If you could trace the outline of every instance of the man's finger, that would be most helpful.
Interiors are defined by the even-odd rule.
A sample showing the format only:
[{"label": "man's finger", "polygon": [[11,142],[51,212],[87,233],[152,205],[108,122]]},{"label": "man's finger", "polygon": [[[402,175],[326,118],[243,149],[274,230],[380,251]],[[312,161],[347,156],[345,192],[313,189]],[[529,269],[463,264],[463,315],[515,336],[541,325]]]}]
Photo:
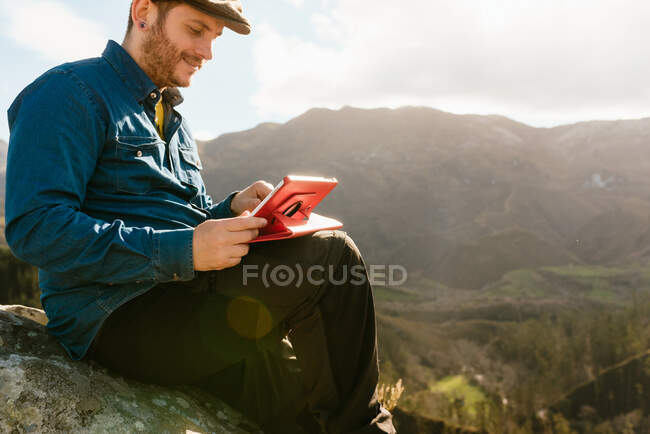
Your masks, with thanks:
[{"label": "man's finger", "polygon": [[224,267],[220,268],[218,269],[221,270],[233,267],[237,265],[241,262],[241,257],[236,257],[238,258],[229,258],[223,266]]},{"label": "man's finger", "polygon": [[236,231],[231,233],[231,239],[233,244],[243,244],[248,242],[256,238],[259,234],[259,229],[247,229],[249,230]]},{"label": "man's finger", "polygon": [[229,254],[230,258],[237,259],[242,257],[248,254],[249,252],[250,246],[247,244],[236,244],[229,250]]},{"label": "man's finger", "polygon": [[246,202],[245,208],[250,211],[254,210],[261,202],[261,200],[256,198],[257,199],[248,199]]},{"label": "man's finger", "polygon": [[273,185],[265,181],[258,181],[255,185],[256,194],[258,198],[263,199],[274,189]]},{"label": "man's finger", "polygon": [[263,227],[267,224],[267,220],[263,218],[257,217],[238,217],[229,219],[226,225],[226,230],[233,232],[259,228]]}]

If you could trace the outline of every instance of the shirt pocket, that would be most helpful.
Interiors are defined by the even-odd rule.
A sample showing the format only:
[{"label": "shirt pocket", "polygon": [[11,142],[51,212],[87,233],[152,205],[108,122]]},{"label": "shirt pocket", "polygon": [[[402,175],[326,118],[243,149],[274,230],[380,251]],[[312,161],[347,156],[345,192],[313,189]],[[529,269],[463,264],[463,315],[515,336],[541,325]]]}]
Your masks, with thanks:
[{"label": "shirt pocket", "polygon": [[117,191],[133,194],[147,194],[157,187],[164,185],[167,178],[163,164],[166,150],[164,142],[158,137],[118,136],[116,140],[115,155],[116,161],[119,165],[115,178]]},{"label": "shirt pocket", "polygon": [[180,159],[181,169],[181,180],[186,183],[191,185],[199,190],[201,190],[203,183],[200,172],[202,169],[202,165],[197,151],[195,147],[184,148],[183,146],[178,148]]}]

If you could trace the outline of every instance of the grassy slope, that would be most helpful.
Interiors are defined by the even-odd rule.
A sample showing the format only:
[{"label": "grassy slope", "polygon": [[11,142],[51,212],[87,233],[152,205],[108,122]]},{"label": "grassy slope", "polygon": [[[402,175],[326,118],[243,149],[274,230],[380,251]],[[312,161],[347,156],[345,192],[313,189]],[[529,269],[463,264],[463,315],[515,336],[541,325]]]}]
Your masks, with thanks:
[{"label": "grassy slope", "polygon": [[[512,415],[535,411],[553,403],[569,390],[593,378],[594,372],[618,362],[642,348],[635,336],[641,334],[635,327],[643,329],[643,321],[626,331],[617,329],[625,326],[625,312],[611,320],[613,313],[650,300],[650,272],[639,266],[618,267],[556,266],[511,271],[496,283],[478,292],[452,290],[434,282],[415,279],[406,283],[406,288],[376,288],[380,334],[380,350],[383,382],[405,378],[406,391],[400,405],[409,411],[450,420],[454,423],[476,425],[482,415],[477,414],[477,403],[486,402]],[[608,340],[611,327],[611,340],[621,340],[620,348]],[[549,383],[547,378],[559,378]]]}]

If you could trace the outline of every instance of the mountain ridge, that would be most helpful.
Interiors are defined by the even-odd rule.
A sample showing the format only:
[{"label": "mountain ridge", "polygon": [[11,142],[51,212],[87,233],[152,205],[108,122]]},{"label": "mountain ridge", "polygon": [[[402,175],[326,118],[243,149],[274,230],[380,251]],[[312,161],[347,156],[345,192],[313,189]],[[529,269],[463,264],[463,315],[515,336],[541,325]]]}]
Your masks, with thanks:
[{"label": "mountain ridge", "polygon": [[[635,260],[645,260],[641,253],[650,250],[642,216],[650,210],[650,199],[643,193],[650,184],[649,168],[643,161],[650,161],[650,153],[643,145],[650,136],[650,119],[587,122],[552,128],[537,128],[497,115],[458,115],[424,107],[362,109],[345,106],[339,110],[314,108],[283,124],[268,124],[201,143],[201,158],[204,163],[204,178],[209,192],[217,199],[260,178],[275,183],[288,173],[336,176],[341,185],[318,207],[322,212],[341,219],[350,233],[377,263],[406,263],[447,285],[456,286],[462,273],[474,268],[476,243],[517,227],[522,233],[524,249],[548,253],[536,261],[510,261],[528,266],[558,265],[557,258],[578,263],[606,263],[636,255]],[[617,241],[616,219],[605,217],[617,209],[631,224],[630,236]],[[475,290],[497,278],[491,274],[470,279]],[[514,258],[533,257],[523,250],[512,253]],[[602,246],[611,242],[616,247],[602,253]],[[497,260],[492,269],[509,271]],[[598,236],[598,243],[584,238]]]},{"label": "mountain ridge", "polygon": [[201,140],[202,143],[211,142],[224,135],[228,135],[247,132],[268,124],[278,126],[285,125],[295,120],[313,112],[320,113],[327,112],[338,113],[348,111],[383,111],[394,112],[402,110],[417,109],[422,109],[459,117],[472,117],[492,119],[499,119],[525,127],[538,130],[551,130],[577,126],[581,125],[600,124],[609,124],[622,122],[641,121],[645,121],[650,122],[650,117],[613,119],[599,119],[578,121],[550,126],[534,126],[497,113],[485,114],[478,114],[466,113],[460,114],[446,111],[429,106],[413,105],[407,105],[394,108],[385,107],[367,108],[363,108],[346,105],[338,109],[332,109],[324,107],[314,107],[309,109],[302,113],[291,118],[285,122],[261,122],[250,128],[242,130],[238,130],[224,133],[216,137],[206,140]]}]

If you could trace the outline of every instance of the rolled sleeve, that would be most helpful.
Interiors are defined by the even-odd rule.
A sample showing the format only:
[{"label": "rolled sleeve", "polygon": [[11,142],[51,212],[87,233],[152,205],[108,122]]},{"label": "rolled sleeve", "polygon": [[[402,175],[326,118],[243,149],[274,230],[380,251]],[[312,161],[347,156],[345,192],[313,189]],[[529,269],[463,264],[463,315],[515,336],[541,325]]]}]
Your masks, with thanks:
[{"label": "rolled sleeve", "polygon": [[212,219],[219,219],[236,217],[236,215],[232,213],[231,208],[231,202],[235,195],[239,193],[239,191],[233,191],[228,197],[217,204],[211,206],[209,209]]},{"label": "rolled sleeve", "polygon": [[185,281],[192,280],[195,276],[193,260],[193,238],[194,228],[186,229],[164,230],[154,231],[154,263],[156,271],[156,280],[160,282],[177,281]]}]

